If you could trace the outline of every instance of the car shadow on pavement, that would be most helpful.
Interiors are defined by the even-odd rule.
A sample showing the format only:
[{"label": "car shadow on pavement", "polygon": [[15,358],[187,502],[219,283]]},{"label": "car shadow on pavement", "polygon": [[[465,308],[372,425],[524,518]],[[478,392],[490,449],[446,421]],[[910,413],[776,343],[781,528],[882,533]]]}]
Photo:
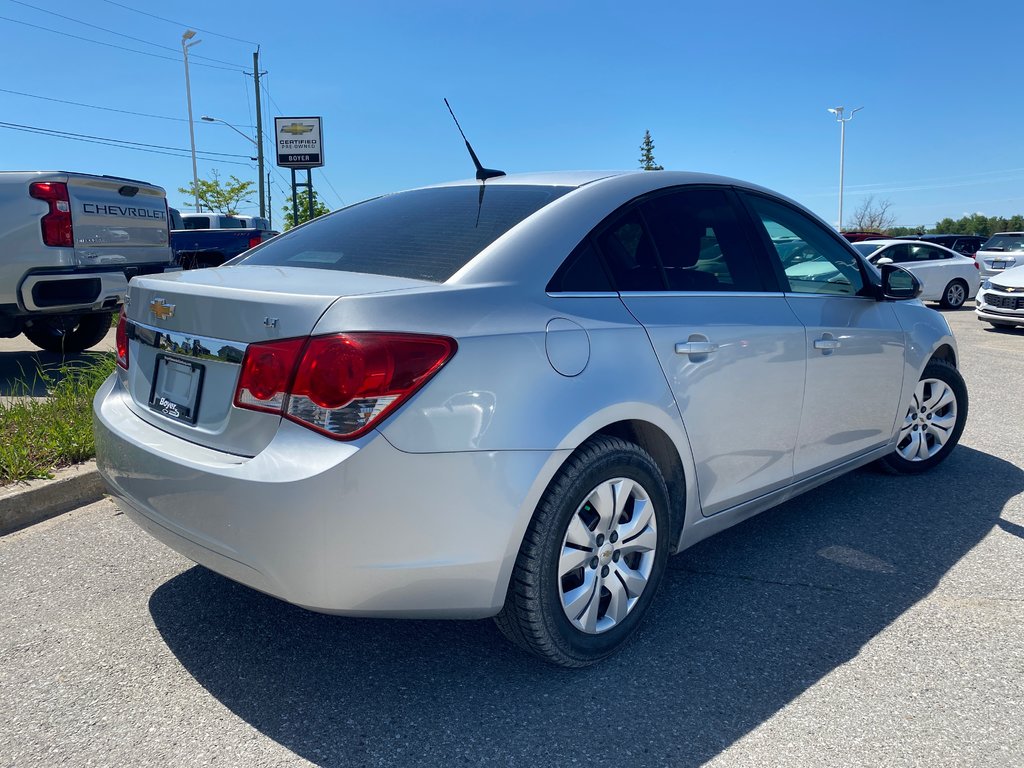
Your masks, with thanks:
[{"label": "car shadow on pavement", "polygon": [[149,599],[152,618],[171,651],[197,681],[230,710],[270,738],[315,764],[510,764],[564,765],[569,763],[699,765],[723,751],[846,661],[935,587],[948,570],[996,526],[1005,503],[1024,489],[1024,471],[1004,460],[961,446],[940,470],[917,477],[892,477],[867,468],[839,479],[704,542],[670,561],[664,585],[636,639],[610,660],[585,670],[569,671],[547,666],[507,644],[491,621],[440,622],[351,619],[314,614],[262,595],[196,566],[160,586]]},{"label": "car shadow on pavement", "polygon": [[0,352],[0,397],[45,397],[48,393],[48,388],[60,381],[68,370],[93,364],[99,355],[104,353],[90,352],[64,355],[42,351],[21,351],[17,352]]}]

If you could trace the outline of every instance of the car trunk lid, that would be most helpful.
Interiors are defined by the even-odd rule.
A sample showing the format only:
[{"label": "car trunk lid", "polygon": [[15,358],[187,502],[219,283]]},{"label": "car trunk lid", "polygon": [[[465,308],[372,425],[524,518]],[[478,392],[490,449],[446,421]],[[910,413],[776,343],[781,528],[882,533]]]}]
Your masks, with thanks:
[{"label": "car trunk lid", "polygon": [[271,441],[281,420],[279,415],[235,408],[233,402],[244,353],[249,344],[308,336],[327,308],[340,298],[421,288],[421,281],[375,275],[289,267],[231,266],[133,279],[128,290],[129,367],[123,374],[132,397],[132,408],[139,417],[160,428],[201,445],[245,456],[255,455]]},{"label": "car trunk lid", "polygon": [[165,196],[164,189],[143,182],[111,177],[89,176],[70,174],[67,183],[69,200],[72,212],[75,257],[80,266],[105,266],[167,264],[171,257]]}]

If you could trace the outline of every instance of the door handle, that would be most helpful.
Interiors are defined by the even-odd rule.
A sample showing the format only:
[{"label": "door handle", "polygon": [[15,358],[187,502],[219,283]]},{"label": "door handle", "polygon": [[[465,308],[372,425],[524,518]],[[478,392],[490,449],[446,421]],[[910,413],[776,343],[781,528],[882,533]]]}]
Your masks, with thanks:
[{"label": "door handle", "polygon": [[826,351],[833,351],[841,347],[841,341],[832,337],[830,334],[826,334],[821,338],[814,340],[813,345],[815,349]]},{"label": "door handle", "polygon": [[717,344],[707,341],[691,341],[684,343],[675,343],[675,353],[681,355],[706,355],[715,352],[718,348]]}]

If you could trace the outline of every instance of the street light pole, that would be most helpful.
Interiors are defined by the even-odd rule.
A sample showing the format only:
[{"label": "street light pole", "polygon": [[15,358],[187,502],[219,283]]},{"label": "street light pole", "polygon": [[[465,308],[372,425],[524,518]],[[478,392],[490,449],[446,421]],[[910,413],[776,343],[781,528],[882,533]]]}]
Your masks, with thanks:
[{"label": "street light pole", "polygon": [[202,41],[199,39],[189,42],[196,34],[193,30],[187,30],[182,36],[182,44],[184,63],[187,100],[193,176],[194,203],[196,212],[200,212],[197,165],[191,95],[190,86],[188,50]]},{"label": "street light pole", "polygon": [[844,109],[843,105],[833,108],[829,108],[828,112],[834,114],[841,127],[840,158],[839,197],[839,204],[837,230],[842,232],[843,211],[844,171],[845,137],[845,127],[846,123],[853,119],[856,112],[864,108],[859,107],[852,110],[848,117],[843,117]]}]

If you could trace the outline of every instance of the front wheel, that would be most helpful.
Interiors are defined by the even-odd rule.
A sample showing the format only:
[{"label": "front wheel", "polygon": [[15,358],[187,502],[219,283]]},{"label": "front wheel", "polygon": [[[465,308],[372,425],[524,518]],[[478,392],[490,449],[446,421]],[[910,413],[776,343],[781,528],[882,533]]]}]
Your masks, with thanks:
[{"label": "front wheel", "polygon": [[968,295],[968,287],[964,281],[959,279],[955,279],[948,284],[944,290],[942,298],[940,302],[943,307],[950,309],[958,309],[963,306],[967,299]]},{"label": "front wheel", "polygon": [[957,444],[965,426],[968,413],[968,394],[963,378],[953,366],[941,360],[933,360],[925,368],[915,390],[901,427],[895,452],[881,460],[882,467],[899,474],[914,474],[926,471],[942,462]]},{"label": "front wheel", "polygon": [[34,318],[23,330],[24,335],[34,344],[46,351],[61,354],[72,354],[81,352],[96,345],[104,338],[111,328],[112,313],[91,313],[79,315],[47,315]]},{"label": "front wheel", "polygon": [[632,635],[652,601],[668,558],[670,522],[668,492],[663,476],[651,456],[638,446],[610,436],[594,436],[573,453],[549,485],[529,526],[516,561],[504,607],[495,620],[502,632],[514,643],[549,662],[566,667],[584,667],[616,652]]}]

